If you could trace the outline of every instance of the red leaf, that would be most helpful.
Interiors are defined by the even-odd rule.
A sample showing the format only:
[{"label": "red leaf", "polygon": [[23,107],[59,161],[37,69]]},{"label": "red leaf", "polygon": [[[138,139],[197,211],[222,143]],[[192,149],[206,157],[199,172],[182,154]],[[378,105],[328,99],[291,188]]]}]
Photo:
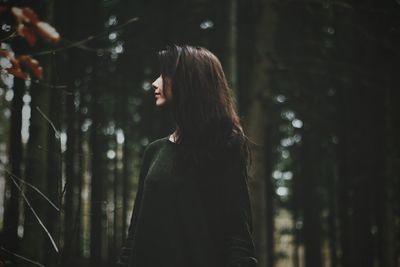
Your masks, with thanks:
[{"label": "red leaf", "polygon": [[9,73],[15,76],[16,77],[20,78],[24,80],[26,80],[28,77],[28,75],[21,70],[22,69],[14,66],[13,66],[10,68],[6,69],[8,73]]},{"label": "red leaf", "polygon": [[37,32],[44,38],[47,40],[55,43],[59,41],[60,40],[60,36],[58,32],[49,24],[41,21],[36,24],[35,24]]},{"label": "red leaf", "polygon": [[9,60],[12,65],[11,67],[6,69],[8,73],[9,73],[15,76],[16,77],[20,78],[24,80],[25,80],[29,77],[28,76],[25,72],[23,72],[19,63],[18,60],[11,56],[8,56]]},{"label": "red leaf", "polygon": [[42,68],[37,60],[30,57],[30,56],[23,55],[18,57],[19,62],[28,68],[38,80],[43,78],[43,68]]},{"label": "red leaf", "polygon": [[25,38],[30,46],[34,46],[36,42],[37,38],[34,31],[30,28],[26,26],[23,24],[19,24],[17,30],[18,35]]},{"label": "red leaf", "polygon": [[37,24],[39,21],[37,14],[30,8],[26,7],[22,9],[22,12],[24,16],[28,19],[30,23],[35,24]]},{"label": "red leaf", "polygon": [[13,7],[11,9],[12,14],[16,17],[16,18],[19,22],[35,24],[39,21],[38,18],[37,14],[30,8],[24,7],[25,8]]},{"label": "red leaf", "polygon": [[12,7],[11,10],[12,14],[15,16],[19,23],[20,22],[29,22],[29,19],[23,14],[23,10],[20,8],[16,7]]},{"label": "red leaf", "polygon": [[40,65],[38,61],[34,59],[29,56],[23,55],[16,58],[12,56],[12,55],[9,51],[4,49],[0,49],[0,56],[5,57],[10,60],[11,66],[11,67],[5,69],[8,73],[13,75],[24,80],[28,79],[28,74],[21,69],[21,64],[32,72],[34,76],[38,79],[42,79],[43,75],[43,69]]}]

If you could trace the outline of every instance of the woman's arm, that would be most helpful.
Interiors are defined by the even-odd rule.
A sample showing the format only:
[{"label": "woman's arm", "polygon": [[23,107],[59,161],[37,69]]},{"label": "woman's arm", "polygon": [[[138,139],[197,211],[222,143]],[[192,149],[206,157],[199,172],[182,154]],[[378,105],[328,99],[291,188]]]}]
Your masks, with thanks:
[{"label": "woman's arm", "polygon": [[254,244],[252,234],[252,214],[247,181],[247,168],[245,162],[241,153],[236,146],[227,157],[227,162],[223,171],[221,189],[222,199],[221,204],[222,232],[223,248],[227,267],[253,267],[257,266],[257,262]]},{"label": "woman's arm", "polygon": [[149,157],[148,146],[144,152],[141,166],[139,176],[138,188],[134,203],[133,213],[132,214],[127,237],[121,251],[117,264],[119,267],[128,266],[129,258],[132,253],[132,247],[134,230],[136,229],[136,224],[138,215],[143,192],[144,184],[144,180],[148,170],[149,166]]}]

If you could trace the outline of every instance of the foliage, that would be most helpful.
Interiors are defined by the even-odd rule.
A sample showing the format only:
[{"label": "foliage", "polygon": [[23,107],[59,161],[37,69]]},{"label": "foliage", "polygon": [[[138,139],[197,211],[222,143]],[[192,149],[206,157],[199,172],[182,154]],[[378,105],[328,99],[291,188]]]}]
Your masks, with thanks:
[{"label": "foliage", "polygon": [[[12,33],[0,41],[5,42],[10,42],[11,39],[18,36],[26,41],[31,47],[36,44],[38,35],[45,40],[55,43],[59,42],[60,36],[58,32],[48,23],[40,21],[35,11],[28,7],[18,8],[20,7],[13,7],[9,8],[5,6],[0,6],[0,14],[4,17],[9,17],[10,13],[12,16],[11,25],[6,24],[4,23],[2,27]],[[3,43],[0,52],[0,58],[6,59],[1,63],[1,70],[4,70],[13,75],[21,79],[26,80],[29,78],[29,71],[37,79],[43,79],[43,69],[37,60],[28,55],[23,55],[15,56],[14,53],[10,47],[3,48]]]}]

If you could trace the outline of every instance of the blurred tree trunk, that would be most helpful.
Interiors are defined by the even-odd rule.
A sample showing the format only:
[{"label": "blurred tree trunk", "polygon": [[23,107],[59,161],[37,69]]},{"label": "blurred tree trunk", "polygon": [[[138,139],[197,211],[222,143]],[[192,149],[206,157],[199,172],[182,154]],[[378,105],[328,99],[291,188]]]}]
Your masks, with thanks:
[{"label": "blurred tree trunk", "polygon": [[126,114],[130,114],[125,109],[125,98],[129,98],[125,94],[126,91],[132,91],[130,90],[124,90],[125,81],[119,77],[114,83],[116,88],[114,111],[115,123],[117,131],[114,136],[115,149],[116,155],[113,162],[114,166],[113,201],[114,202],[113,225],[113,241],[112,248],[113,262],[116,262],[118,256],[123,243],[123,224],[123,189],[123,162],[124,158],[123,149],[123,142],[121,145],[121,136],[124,136],[123,141],[126,142],[123,130],[124,126],[128,121],[124,119]]},{"label": "blurred tree trunk", "polygon": [[[274,235],[275,227],[274,223],[275,219],[275,187],[271,178],[274,164],[273,159],[274,140],[274,124],[269,118],[266,122],[265,129],[265,135],[264,152],[266,156],[264,157],[265,161],[264,163],[266,176],[266,215],[266,224],[267,258],[267,266],[271,266],[271,267],[275,265],[275,258],[274,247],[275,239]],[[270,114],[270,118],[274,116],[272,113],[272,109],[268,109],[265,113]]]},{"label": "blurred tree trunk", "polygon": [[[121,233],[120,231],[122,222],[121,219],[122,217],[120,205],[120,200],[122,185],[121,181],[121,177],[119,169],[120,162],[119,157],[119,152],[120,148],[119,144],[115,140],[115,149],[116,155],[113,162],[114,173],[113,192],[113,201],[114,205],[113,216],[113,229],[112,242],[110,248],[110,258],[111,262],[109,263],[115,262],[118,255],[119,250],[121,246]],[[116,135],[115,138],[116,140]]]},{"label": "blurred tree trunk", "polygon": [[[62,91],[65,96],[65,113],[64,120],[67,138],[66,143],[65,158],[65,179],[64,190],[65,194],[63,224],[63,242],[62,263],[64,267],[73,264],[80,253],[79,249],[82,247],[79,244],[80,239],[78,230],[80,223],[80,217],[78,211],[78,203],[80,199],[80,191],[78,187],[79,179],[79,174],[82,170],[79,169],[79,163],[80,153],[78,145],[79,127],[78,123],[79,109],[79,86],[81,82],[78,78],[82,72],[81,68],[83,56],[81,51],[74,49],[71,49],[58,53],[57,63],[59,62],[57,67],[59,83],[67,86]],[[69,15],[78,13],[79,7],[77,1],[67,1],[69,2],[57,1],[56,6],[55,26],[58,30],[63,33],[65,38],[71,40],[77,40],[79,37],[79,31],[77,31],[79,22],[77,19],[71,20]]]},{"label": "blurred tree trunk", "polygon": [[[9,164],[11,173],[21,179],[22,150],[21,135],[22,117],[23,97],[25,90],[25,81],[18,78],[14,78],[14,83],[13,90],[14,94],[11,106],[11,114],[9,136]],[[11,179],[10,177],[6,182],[7,186],[10,190],[10,194],[8,198],[5,198],[4,217],[3,227],[4,231],[4,238],[6,246],[6,249],[16,252],[18,247],[18,240],[19,210],[19,206],[20,192]],[[18,49],[14,47],[14,51],[18,56],[19,52]],[[20,182],[14,178],[14,179],[20,186]],[[7,174],[5,175],[9,176],[11,175]]]},{"label": "blurred tree trunk", "polygon": [[[73,255],[77,247],[77,232],[76,232],[78,225],[77,203],[80,196],[77,189],[78,178],[78,174],[81,170],[78,169],[79,150],[77,145],[78,143],[77,137],[79,133],[77,119],[77,109],[75,106],[76,93],[73,76],[67,80],[68,85],[68,93],[66,96],[66,116],[65,114],[67,141],[66,145],[65,158],[65,201],[64,208],[65,206],[64,225],[64,256],[66,261],[69,256]],[[73,65],[73,62],[67,62],[69,66]],[[65,72],[70,73],[72,72]]]},{"label": "blurred tree trunk", "polygon": [[318,137],[315,133],[315,126],[306,120],[303,127],[304,131],[302,134],[302,151],[301,156],[302,166],[302,170],[300,186],[303,193],[302,207],[303,213],[303,237],[305,252],[305,267],[317,267],[322,266],[322,249],[321,208],[321,198],[318,193],[318,190],[320,186],[318,180],[320,177],[318,170],[320,166],[315,166],[315,163],[319,157],[318,150]]},{"label": "blurred tree trunk", "polygon": [[303,152],[299,149],[295,149],[292,153],[294,165],[293,168],[293,176],[294,178],[292,184],[292,201],[291,205],[293,222],[294,227],[293,228],[293,234],[294,238],[293,245],[293,267],[304,266],[300,262],[301,260],[299,252],[303,242],[302,237],[302,223],[303,221],[301,209],[301,205],[303,198],[303,193],[301,190],[301,171],[302,167],[301,152]]},{"label": "blurred tree trunk", "polygon": [[[61,123],[64,111],[63,91],[57,86],[62,81],[61,72],[65,70],[62,63],[59,63],[62,55],[58,54],[53,54],[50,60],[51,76],[49,80],[50,88],[49,96],[50,98],[48,118],[52,125],[48,132],[47,171],[47,178],[48,198],[57,205],[60,210],[58,211],[52,207],[48,207],[46,222],[47,228],[55,240],[60,250],[63,237],[61,236],[62,226],[62,221],[61,212],[63,203],[62,186],[62,181],[63,163],[61,143]],[[55,251],[49,241],[45,247],[42,249],[46,251],[45,266],[59,266],[61,263],[61,255]],[[49,8],[50,12],[48,20],[52,25],[56,25],[56,19],[58,19],[58,15],[62,12],[55,2],[47,3],[47,8]]]},{"label": "blurred tree trunk", "polygon": [[237,70],[237,24],[238,0],[228,0],[228,6],[227,4],[228,12],[228,16],[227,43],[227,57],[226,61],[227,77],[231,87],[237,95],[238,88],[237,75],[238,75]]},{"label": "blurred tree trunk", "polygon": [[[53,90],[47,84],[51,84],[52,72],[51,57],[46,55],[38,58],[44,70],[44,83],[32,83],[30,89],[32,99],[31,104],[31,117],[29,131],[29,138],[26,157],[26,180],[38,188],[43,193],[47,196],[49,192],[48,181],[48,152],[48,142],[49,130],[53,131],[49,123],[44,116],[48,117],[50,110],[50,90]],[[42,249],[50,244],[50,240],[46,235],[44,230],[37,221],[29,207],[25,203],[25,215],[23,245],[23,255],[28,258],[44,263],[45,257],[49,253]],[[40,219],[46,224],[46,220],[48,209],[51,208],[47,202],[35,192],[31,190],[27,190],[26,195]],[[36,10],[40,18],[52,24],[53,20],[53,1],[47,0],[41,2],[40,8]]]},{"label": "blurred tree trunk", "polygon": [[133,163],[132,165],[133,159],[133,151],[131,144],[132,140],[130,137],[132,136],[129,125],[128,127],[124,127],[125,140],[123,144],[123,171],[122,176],[123,174],[122,183],[122,239],[125,240],[127,234],[128,228],[128,215],[130,211],[128,204],[130,193],[131,188],[132,190],[132,182],[131,182],[133,174]]},{"label": "blurred tree trunk", "polygon": [[[373,185],[373,179],[381,178],[375,176],[376,172],[374,161],[381,155],[376,155],[377,151],[375,146],[379,141],[372,137],[370,125],[366,118],[371,119],[369,109],[377,110],[371,108],[378,103],[374,103],[367,92],[367,96],[361,107],[354,103],[357,102],[361,95],[365,95],[365,89],[358,85],[356,98],[353,99],[353,105],[358,110],[353,110],[352,114],[355,114],[354,121],[356,134],[352,136],[354,138],[350,149],[352,154],[351,161],[352,163],[350,172],[354,185],[353,190],[354,202],[353,200],[354,207],[353,211],[354,225],[354,231],[353,233],[355,242],[354,247],[354,256],[352,266],[359,266],[372,267],[374,262],[374,250],[373,237],[376,233],[377,229],[373,218],[376,211],[374,205],[376,200]],[[354,152],[354,147],[358,149]]]},{"label": "blurred tree trunk", "polygon": [[[386,144],[386,154],[387,180],[385,184],[386,189],[384,201],[388,203],[385,209],[385,220],[388,226],[384,229],[382,242],[384,247],[388,248],[386,252],[383,248],[384,255],[383,266],[395,266],[399,264],[400,260],[400,186],[400,139],[396,137],[400,136],[400,105],[398,105],[398,99],[400,99],[400,92],[398,89],[398,85],[399,81],[396,75],[396,68],[391,68],[390,88],[386,99],[387,103],[386,118],[386,131],[390,131],[387,136],[388,140]],[[398,64],[396,60],[394,64]]]},{"label": "blurred tree trunk", "polygon": [[77,145],[77,171],[78,169],[76,180],[77,178],[77,189],[76,196],[77,200],[76,207],[75,223],[76,227],[75,231],[76,241],[74,246],[75,252],[73,255],[73,258],[77,258],[82,256],[84,254],[83,249],[84,249],[83,242],[84,239],[83,236],[84,235],[82,222],[83,212],[83,203],[82,199],[84,174],[86,170],[85,167],[85,160],[84,141],[85,143],[84,135],[81,128],[84,122],[84,117],[82,109],[83,109],[82,105],[83,99],[81,91],[79,95],[79,99],[80,104],[78,108],[77,125],[76,139]]},{"label": "blurred tree trunk", "polygon": [[[19,178],[23,178],[22,175],[23,151],[21,131],[22,121],[23,96],[26,91],[25,81],[16,77],[14,78],[13,93],[13,97],[11,105],[11,112],[9,136],[9,145],[8,154],[10,170],[12,174]],[[6,188],[9,188],[10,192],[9,198],[5,197],[4,217],[4,221],[3,223],[5,244],[7,244],[6,248],[15,252],[18,250],[18,234],[19,218],[20,210],[19,208],[20,192],[13,182],[10,178],[6,180]],[[27,44],[24,40],[19,39],[15,39],[11,42],[11,46],[16,56],[26,53],[28,49]],[[22,184],[16,179],[14,179],[17,184]]]},{"label": "blurred tree trunk", "polygon": [[269,124],[270,116],[269,112],[272,96],[271,89],[271,71],[274,65],[270,56],[274,50],[275,42],[274,42],[276,18],[274,3],[272,0],[254,0],[252,3],[251,17],[253,17],[255,30],[254,41],[255,47],[251,55],[252,64],[251,69],[252,70],[251,77],[246,88],[247,93],[245,117],[245,124],[248,135],[253,144],[251,147],[252,151],[253,163],[250,174],[251,178],[249,182],[254,219],[254,238],[259,260],[259,267],[273,266],[273,244],[272,219],[266,217],[272,215],[272,211],[268,210],[273,206],[267,204],[272,198],[269,179],[271,179],[270,173],[266,173],[265,162],[273,160],[267,156],[265,149],[265,139],[267,135],[266,131]]},{"label": "blurred tree trunk", "polygon": [[339,197],[341,214],[340,218],[341,224],[341,233],[342,265],[346,267],[349,266],[372,266],[374,254],[373,249],[372,231],[376,231],[372,221],[374,210],[372,206],[375,197],[372,190],[370,174],[373,163],[373,158],[369,150],[372,149],[371,143],[370,127],[365,120],[369,115],[367,104],[362,104],[359,100],[363,90],[360,85],[356,85],[341,96],[344,106],[341,106],[342,116],[345,124],[340,127],[346,131],[339,139],[341,150],[340,156],[341,164],[340,163],[341,196]]},{"label": "blurred tree trunk", "polygon": [[337,178],[334,165],[331,168],[331,162],[335,162],[333,158],[328,164],[330,168],[327,168],[326,177],[327,175],[328,181],[327,187],[328,193],[328,197],[327,195],[328,201],[328,212],[329,210],[327,221],[328,219],[328,232],[327,236],[329,244],[331,267],[338,267],[337,244],[337,223],[336,225],[337,217],[337,204],[336,206],[337,200],[336,198],[337,194]]},{"label": "blurred tree trunk", "polygon": [[[379,121],[382,128],[374,127],[381,135],[378,137],[385,141],[382,147],[381,155],[385,170],[384,172],[380,171],[383,166],[376,165],[378,173],[382,175],[381,179],[376,179],[378,193],[377,202],[377,212],[376,216],[378,229],[378,255],[380,266],[387,267],[396,266],[396,232],[395,205],[396,201],[395,196],[396,189],[395,178],[399,182],[399,164],[396,169],[396,159],[398,165],[399,163],[398,153],[396,158],[396,145],[395,141],[396,131],[396,117],[399,118],[398,114],[395,110],[396,102],[400,95],[397,90],[395,90],[390,77],[388,77],[388,82],[384,92],[384,98],[382,102],[381,111],[375,115],[375,120]],[[382,122],[382,117],[386,118]]]},{"label": "blurred tree trunk", "polygon": [[91,217],[90,230],[91,266],[95,267],[102,266],[107,253],[107,240],[105,234],[104,228],[107,224],[106,219],[106,208],[107,204],[106,191],[106,183],[108,178],[107,161],[106,157],[108,141],[102,130],[106,127],[104,110],[104,106],[102,103],[102,94],[103,86],[101,82],[99,66],[99,60],[92,61],[98,64],[95,68],[95,73],[98,72],[91,85],[92,98],[91,100],[93,127],[91,128],[90,139],[90,148],[92,153],[91,162]]},{"label": "blurred tree trunk", "polygon": [[344,267],[351,267],[351,257],[353,248],[351,221],[349,215],[351,209],[350,202],[350,184],[349,178],[350,178],[348,169],[350,163],[346,149],[350,142],[348,137],[351,129],[351,125],[347,115],[350,114],[349,106],[347,100],[346,88],[350,90],[351,86],[343,88],[339,88],[338,93],[338,107],[339,119],[338,132],[339,142],[337,155],[338,157],[338,173],[339,177],[338,186],[339,186],[338,195],[339,223],[340,234],[339,237],[341,252],[341,265]]},{"label": "blurred tree trunk", "polygon": [[[146,113],[142,111],[137,101],[140,95],[137,91],[132,90],[132,88],[140,89],[145,78],[143,69],[143,54],[127,54],[120,62],[119,70],[127,75],[135,74],[130,81],[126,81],[125,85],[121,94],[122,97],[121,102],[121,128],[123,131],[124,137],[124,141],[122,145],[122,168],[121,172],[122,194],[122,223],[121,236],[122,240],[125,240],[133,207],[131,203],[135,196],[138,186],[138,171],[135,176],[135,171],[139,166],[136,162],[141,162],[141,158],[138,159],[138,155],[142,155],[139,150],[135,148],[140,146],[139,142],[140,136],[140,131],[151,132],[144,128],[146,127],[134,128],[141,123],[133,119],[139,114],[143,114],[141,120],[145,121],[144,117]],[[134,57],[137,63],[130,69],[123,67]]]},{"label": "blurred tree trunk", "polygon": [[[369,88],[371,92],[370,97],[370,101],[366,103],[366,110],[370,112],[369,118],[370,127],[371,136],[370,140],[372,153],[370,177],[373,189],[376,195],[374,203],[374,222],[371,233],[375,230],[374,243],[375,262],[380,266],[385,267],[395,266],[400,264],[400,256],[399,251],[396,252],[396,238],[395,191],[399,192],[400,188],[399,183],[396,188],[396,179],[397,177],[397,184],[400,180],[399,164],[396,168],[396,135],[396,125],[395,120],[398,119],[400,114],[396,108],[400,95],[394,83],[397,76],[398,62],[398,58],[391,60],[387,60],[394,57],[394,53],[390,50],[381,50],[379,54],[375,51],[382,48],[374,46],[374,42],[368,46],[371,50],[366,53],[371,57],[369,69],[374,70],[374,74],[379,78],[379,82],[370,77],[373,88]],[[379,15],[379,21],[382,23],[376,24],[376,18],[371,20],[370,16],[364,15],[363,20],[371,31],[375,40],[383,40],[391,46],[394,42],[383,29],[389,29],[393,22],[390,17],[385,15],[383,20]],[[389,1],[383,1],[384,10],[392,10],[393,4]],[[373,2],[370,2],[370,8],[375,8]],[[397,163],[399,163],[399,153],[397,155]],[[397,223],[397,230],[400,225]]]},{"label": "blurred tree trunk", "polygon": [[[57,88],[53,87],[50,92],[50,104],[48,117],[54,128],[49,129],[48,133],[47,176],[48,198],[60,208],[62,204],[61,194],[62,172],[62,166],[61,135],[62,104],[63,104],[61,91]],[[49,231],[52,234],[58,246],[60,243],[61,219],[59,211],[49,206],[47,213],[47,217],[46,224]],[[50,243],[46,242],[47,246],[43,249],[46,251],[46,256],[45,260],[46,266],[59,266],[60,262],[60,259]],[[55,84],[59,81],[54,78],[56,65],[54,63],[55,59],[53,54],[51,61],[52,76],[51,84]]]},{"label": "blurred tree trunk", "polygon": [[[41,84],[32,83],[31,88],[31,94],[32,98],[31,105],[31,117],[29,131],[29,139],[27,148],[26,163],[26,181],[32,184],[36,187],[47,196],[48,189],[47,184],[47,162],[48,138],[49,124],[42,115],[41,112],[47,116],[49,113],[49,104],[50,88]],[[25,212],[24,233],[23,244],[26,257],[34,259],[42,262],[45,256],[43,248],[47,242],[44,230],[40,225],[30,209],[25,202]],[[41,220],[44,221],[46,217],[48,207],[48,203],[43,203],[43,199],[36,193],[31,190],[27,190],[26,195]],[[41,59],[41,64],[45,70],[49,70],[50,62],[49,58]],[[48,81],[51,76],[50,71],[46,71],[45,78]]]}]

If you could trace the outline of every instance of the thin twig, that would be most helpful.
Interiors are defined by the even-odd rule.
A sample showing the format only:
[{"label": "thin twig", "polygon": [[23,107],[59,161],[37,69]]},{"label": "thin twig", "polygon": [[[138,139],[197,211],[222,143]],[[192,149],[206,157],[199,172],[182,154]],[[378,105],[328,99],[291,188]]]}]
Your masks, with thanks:
[{"label": "thin twig", "polygon": [[52,127],[55,133],[57,139],[61,138],[60,137],[60,133],[57,129],[53,123],[41,110],[37,105],[36,108],[38,111],[47,121]]},{"label": "thin twig", "polygon": [[14,37],[15,35],[16,37],[16,31],[15,31],[8,36],[0,40],[0,42],[3,42]]},{"label": "thin twig", "polygon": [[25,201],[39,223],[46,233],[50,240],[54,248],[57,253],[59,252],[59,250],[53,238],[41,220],[38,215],[33,208],[30,203],[26,196],[21,188],[12,176],[10,176],[10,177],[15,185],[17,187]]},{"label": "thin twig", "polygon": [[[75,42],[73,42],[68,45],[61,47],[55,49],[42,51],[40,52],[29,54],[31,56],[39,56],[43,55],[54,54],[57,52],[59,52],[73,47],[77,47],[82,48],[82,46],[81,45],[94,39],[96,37],[92,35],[82,40]],[[67,39],[63,38],[61,39],[67,41]]]},{"label": "thin twig", "polygon": [[16,257],[21,259],[38,266],[45,267],[44,265],[40,263],[27,258],[21,255],[15,253],[6,249],[2,246],[1,245],[0,249]]},{"label": "thin twig", "polygon": [[122,28],[134,22],[139,20],[139,18],[137,17],[133,17],[124,23],[120,25],[104,31],[96,35],[92,35],[86,38],[79,41],[73,42],[67,40],[67,39],[63,38],[61,39],[71,43],[70,44],[65,46],[50,50],[47,50],[31,54],[28,55],[33,56],[35,56],[52,54],[74,47],[78,47],[85,50],[96,51],[102,50],[103,52],[107,50],[105,49],[96,49],[90,48],[86,46],[83,46],[83,44],[103,36],[103,35],[108,33]]},{"label": "thin twig", "polygon": [[39,194],[52,206],[58,211],[60,211],[60,209],[47,197],[36,187],[33,185],[18,177],[11,172],[7,169],[5,169],[5,172],[9,174],[10,176],[14,176],[13,177],[27,185],[33,189]]},{"label": "thin twig", "polygon": [[41,85],[49,88],[62,89],[69,87],[66,85],[54,85],[48,82],[46,82],[43,80],[34,80],[34,82]]},{"label": "thin twig", "polygon": [[68,184],[69,183],[65,182],[63,187],[61,191],[60,200],[62,200],[64,196],[64,195],[66,192],[66,191]]}]

